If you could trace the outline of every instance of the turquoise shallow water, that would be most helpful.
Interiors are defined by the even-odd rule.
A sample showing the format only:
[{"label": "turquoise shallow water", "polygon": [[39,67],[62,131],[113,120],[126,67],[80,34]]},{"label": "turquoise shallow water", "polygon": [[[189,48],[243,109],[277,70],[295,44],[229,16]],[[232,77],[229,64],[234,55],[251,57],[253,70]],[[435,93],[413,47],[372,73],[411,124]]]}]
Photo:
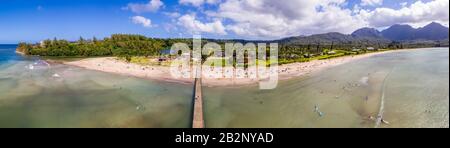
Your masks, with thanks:
[{"label": "turquoise shallow water", "polygon": [[[449,127],[449,121],[449,48],[423,49],[384,54],[356,61],[315,73],[303,78],[281,81],[277,89],[268,91],[262,91],[254,87],[228,88],[204,88],[206,113],[205,118],[207,127],[375,127],[375,122],[368,117],[377,117],[380,110],[380,99],[383,85],[385,87],[384,112],[383,117],[390,125],[383,124],[379,127]],[[319,112],[315,111],[315,106],[318,107]]]},{"label": "turquoise shallow water", "polygon": [[[10,54],[7,59],[5,58],[0,65],[0,127],[189,127],[191,106],[192,86],[158,82],[123,76],[110,74],[57,64],[49,66],[36,58],[23,58],[14,54]],[[14,53],[13,49],[6,53]]]},{"label": "turquoise shallow water", "polygon": [[[384,88],[385,96],[383,114],[384,119],[390,122],[389,126],[382,123],[381,127],[449,127],[449,48],[444,48],[410,50],[380,55],[331,68],[303,77],[280,82],[275,90],[263,91],[252,86],[233,88],[203,88],[206,127],[375,127],[375,122],[368,117],[376,117],[380,110],[380,98]],[[14,46],[0,46],[0,127],[189,127],[192,107],[192,86],[187,85],[159,82],[87,70],[69,66],[54,64],[50,66],[37,58],[23,57],[14,53]]]}]

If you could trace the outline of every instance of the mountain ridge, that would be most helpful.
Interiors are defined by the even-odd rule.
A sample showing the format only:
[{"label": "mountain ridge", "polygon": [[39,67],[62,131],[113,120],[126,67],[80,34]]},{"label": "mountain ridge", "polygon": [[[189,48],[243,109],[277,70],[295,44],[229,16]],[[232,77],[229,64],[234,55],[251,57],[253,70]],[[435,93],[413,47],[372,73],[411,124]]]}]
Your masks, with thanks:
[{"label": "mountain ridge", "polygon": [[365,27],[357,30],[350,34],[345,34],[334,32],[320,34],[316,34],[307,36],[297,36],[285,38],[278,40],[282,43],[303,45],[308,44],[335,44],[333,43],[342,44],[370,44],[374,45],[381,44],[388,44],[392,42],[411,42],[420,40],[425,41],[435,41],[448,40],[448,36],[449,28],[435,22],[433,22],[421,28],[414,28],[409,25],[402,25],[398,24],[394,25],[382,31],[378,31],[377,29]]}]

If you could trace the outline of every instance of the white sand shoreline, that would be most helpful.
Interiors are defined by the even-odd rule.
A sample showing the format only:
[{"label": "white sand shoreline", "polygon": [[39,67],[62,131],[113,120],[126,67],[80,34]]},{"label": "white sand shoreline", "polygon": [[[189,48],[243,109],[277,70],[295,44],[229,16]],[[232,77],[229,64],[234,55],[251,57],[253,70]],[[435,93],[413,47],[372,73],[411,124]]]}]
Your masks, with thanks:
[{"label": "white sand shoreline", "polygon": [[[156,80],[168,82],[188,84],[193,84],[194,79],[176,78],[172,77],[170,73],[170,67],[156,66],[144,66],[136,64],[124,62],[114,57],[103,57],[101,58],[88,58],[77,61],[63,62],[63,64],[79,67],[91,70],[95,70],[104,72],[136,77],[140,78]],[[377,55],[395,52],[404,51],[406,50],[391,50],[387,51],[377,52],[351,56],[347,56],[324,60],[317,60],[301,63],[294,63],[282,65],[279,66],[279,74],[278,76],[279,80],[287,80],[293,78],[304,76],[332,67],[353,61]],[[232,86],[244,86],[256,84],[260,81],[248,78],[240,79],[216,79],[202,78],[203,85],[208,87],[225,86],[225,87]]]}]

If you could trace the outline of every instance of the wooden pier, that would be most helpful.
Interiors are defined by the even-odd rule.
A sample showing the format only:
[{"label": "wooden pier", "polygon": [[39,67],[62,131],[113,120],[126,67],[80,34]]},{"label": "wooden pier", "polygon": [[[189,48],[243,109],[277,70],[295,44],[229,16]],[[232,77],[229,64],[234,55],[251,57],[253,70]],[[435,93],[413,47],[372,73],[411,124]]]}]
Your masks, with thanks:
[{"label": "wooden pier", "polygon": [[195,79],[194,90],[194,101],[193,116],[193,120],[192,124],[193,128],[205,128],[205,125],[203,115],[203,108],[202,91],[201,78],[197,78]]}]

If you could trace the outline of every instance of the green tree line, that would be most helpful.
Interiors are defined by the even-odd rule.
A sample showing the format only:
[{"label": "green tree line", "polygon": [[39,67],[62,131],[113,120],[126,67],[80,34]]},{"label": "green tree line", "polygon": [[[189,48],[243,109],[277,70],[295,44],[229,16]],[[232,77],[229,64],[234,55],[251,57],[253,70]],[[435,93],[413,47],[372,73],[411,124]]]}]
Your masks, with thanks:
[{"label": "green tree line", "polygon": [[20,43],[17,48],[17,51],[28,55],[51,56],[63,56],[72,57],[77,56],[81,57],[98,56],[118,56],[122,57],[129,56],[154,56],[158,55],[165,49],[169,49],[171,44],[178,42],[190,42],[186,39],[160,39],[148,38],[144,36],[140,35],[134,35],[116,34],[109,37],[102,39],[104,40],[99,40],[94,37],[93,39],[87,40],[81,37],[78,41],[70,42],[66,40],[50,39],[42,41],[41,43],[35,44]]}]

